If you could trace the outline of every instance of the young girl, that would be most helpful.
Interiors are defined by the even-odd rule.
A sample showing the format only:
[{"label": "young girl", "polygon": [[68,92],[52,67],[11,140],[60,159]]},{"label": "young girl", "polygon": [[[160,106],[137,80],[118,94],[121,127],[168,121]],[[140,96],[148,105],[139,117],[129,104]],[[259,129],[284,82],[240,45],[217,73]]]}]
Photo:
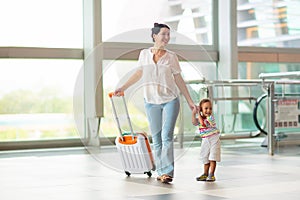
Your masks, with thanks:
[{"label": "young girl", "polygon": [[198,181],[215,181],[216,179],[214,174],[216,167],[216,162],[220,162],[221,147],[220,136],[220,132],[216,125],[215,120],[212,114],[213,113],[212,108],[212,102],[208,99],[202,99],[199,104],[199,112],[194,110],[193,109],[192,116],[192,122],[194,125],[198,123],[200,135],[202,139],[201,149],[200,156],[203,162],[204,166],[204,173],[200,176],[195,179]]}]

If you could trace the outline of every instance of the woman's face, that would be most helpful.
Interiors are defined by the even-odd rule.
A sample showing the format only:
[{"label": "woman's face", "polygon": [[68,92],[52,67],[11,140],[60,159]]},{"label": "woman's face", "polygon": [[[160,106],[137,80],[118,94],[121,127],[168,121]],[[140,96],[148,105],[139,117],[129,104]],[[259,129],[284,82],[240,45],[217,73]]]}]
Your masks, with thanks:
[{"label": "woman's face", "polygon": [[161,28],[159,33],[157,34],[155,34],[153,35],[156,46],[166,46],[168,43],[170,39],[170,30],[167,28]]},{"label": "woman's face", "polygon": [[206,102],[204,103],[203,103],[201,107],[201,111],[203,116],[208,117],[212,114],[212,106],[210,102]]}]

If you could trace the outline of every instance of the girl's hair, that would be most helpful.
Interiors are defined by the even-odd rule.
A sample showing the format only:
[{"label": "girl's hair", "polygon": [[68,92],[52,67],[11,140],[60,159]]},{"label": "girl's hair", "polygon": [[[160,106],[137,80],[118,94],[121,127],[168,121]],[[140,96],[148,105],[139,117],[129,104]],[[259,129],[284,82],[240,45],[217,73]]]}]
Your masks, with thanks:
[{"label": "girl's hair", "polygon": [[158,34],[160,32],[161,28],[166,28],[170,30],[170,27],[167,25],[166,24],[154,23],[154,27],[150,30],[152,31],[151,35],[153,42],[155,42],[153,36],[153,34]]},{"label": "girl's hair", "polygon": [[201,100],[199,104],[200,110],[201,113],[202,111],[202,105],[207,102],[210,102],[211,104],[211,100],[207,98],[205,98]]}]

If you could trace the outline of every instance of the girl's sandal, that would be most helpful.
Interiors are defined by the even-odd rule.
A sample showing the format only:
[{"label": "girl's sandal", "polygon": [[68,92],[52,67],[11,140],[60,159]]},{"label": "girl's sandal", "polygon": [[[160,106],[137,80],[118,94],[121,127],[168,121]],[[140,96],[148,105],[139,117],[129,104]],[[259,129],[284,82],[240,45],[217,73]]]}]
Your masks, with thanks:
[{"label": "girl's sandal", "polygon": [[166,174],[165,174],[161,176],[160,179],[162,183],[169,183],[173,181],[173,178],[170,176]]}]

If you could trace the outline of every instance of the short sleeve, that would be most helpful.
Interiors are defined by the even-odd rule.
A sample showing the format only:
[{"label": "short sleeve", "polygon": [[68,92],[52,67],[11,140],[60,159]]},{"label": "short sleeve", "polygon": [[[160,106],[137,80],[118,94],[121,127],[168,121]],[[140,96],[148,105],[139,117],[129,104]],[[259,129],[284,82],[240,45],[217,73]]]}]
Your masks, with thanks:
[{"label": "short sleeve", "polygon": [[172,54],[170,61],[172,74],[177,74],[181,73],[181,69],[179,63],[179,61],[177,56],[173,51]]},{"label": "short sleeve", "polygon": [[137,69],[142,70],[143,69],[143,65],[145,64],[146,57],[146,53],[147,53],[145,49],[144,49],[142,50],[141,50],[139,55],[137,65]]},{"label": "short sleeve", "polygon": [[142,70],[144,69],[142,68],[146,65],[153,64],[151,63],[152,61],[152,57],[150,53],[149,54],[149,49],[143,49],[142,51],[141,49],[138,60],[136,67],[137,65],[137,69]]}]

